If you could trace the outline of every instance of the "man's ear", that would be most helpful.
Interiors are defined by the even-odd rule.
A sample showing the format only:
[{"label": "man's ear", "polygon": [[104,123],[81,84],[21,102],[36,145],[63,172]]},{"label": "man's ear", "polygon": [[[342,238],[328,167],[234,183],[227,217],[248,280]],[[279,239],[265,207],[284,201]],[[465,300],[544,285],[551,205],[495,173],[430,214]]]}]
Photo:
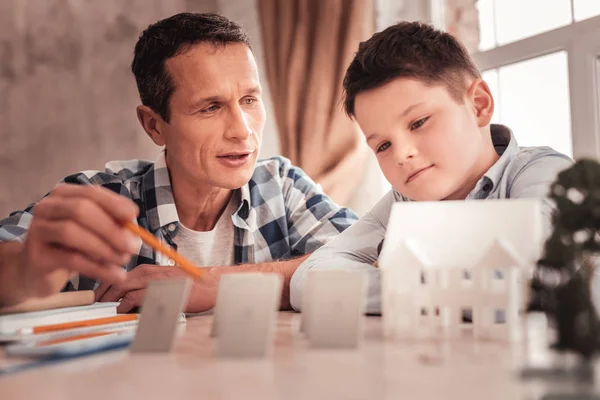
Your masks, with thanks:
[{"label": "man's ear", "polygon": [[472,105],[475,116],[478,122],[478,127],[483,127],[489,125],[493,116],[494,110],[494,100],[488,85],[483,79],[475,79],[472,83],[467,92],[467,96]]},{"label": "man's ear", "polygon": [[162,126],[166,122],[153,110],[151,108],[144,105],[139,105],[136,109],[138,119],[143,128],[150,138],[159,146],[165,146],[165,139],[162,133]]}]

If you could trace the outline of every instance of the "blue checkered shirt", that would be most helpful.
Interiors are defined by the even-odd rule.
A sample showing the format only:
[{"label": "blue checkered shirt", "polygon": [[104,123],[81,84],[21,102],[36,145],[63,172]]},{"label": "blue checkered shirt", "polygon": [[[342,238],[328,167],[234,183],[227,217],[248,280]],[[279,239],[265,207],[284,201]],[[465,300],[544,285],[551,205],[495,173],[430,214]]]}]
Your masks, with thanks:
[{"label": "blue checkered shirt", "polygon": [[[290,161],[282,157],[275,157],[258,161],[253,175],[249,182],[238,190],[241,201],[235,213],[231,216],[234,227],[234,260],[236,264],[255,263],[283,260],[311,253],[351,225],[358,218],[353,212],[336,204],[300,169],[291,165]],[[92,184],[102,186],[131,199],[139,206],[138,224],[172,247],[177,248],[173,240],[177,234],[180,226],[165,158],[163,151],[155,162],[139,160],[108,162],[104,171],[85,171],[68,176],[62,182],[76,184]],[[0,222],[0,241],[23,240],[31,221],[35,203],[23,210],[11,213],[9,217]],[[141,264],[167,265],[168,259],[140,241],[139,251],[125,267],[128,271]],[[97,285],[94,280],[81,276],[77,284],[79,290],[92,289]]]}]

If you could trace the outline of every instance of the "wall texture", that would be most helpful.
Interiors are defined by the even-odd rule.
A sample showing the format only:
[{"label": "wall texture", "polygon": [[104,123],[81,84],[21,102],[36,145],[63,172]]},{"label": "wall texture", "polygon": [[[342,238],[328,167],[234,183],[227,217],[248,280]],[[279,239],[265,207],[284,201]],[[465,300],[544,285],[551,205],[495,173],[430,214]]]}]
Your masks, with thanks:
[{"label": "wall texture", "polygon": [[465,46],[471,53],[477,51],[479,40],[479,29],[478,12],[475,4],[475,0],[446,0],[445,9],[445,29],[460,39]]},{"label": "wall texture", "polygon": [[[135,108],[139,101],[133,77],[129,70],[134,45],[140,32],[152,22],[181,11],[218,12],[241,23],[250,34],[263,82],[266,87],[262,57],[262,42],[255,0],[22,0],[1,0],[0,5],[0,218],[40,198],[63,176],[84,169],[101,169],[107,160],[138,158],[154,159],[159,149],[147,138],[136,119]],[[400,19],[428,19],[428,1],[374,0],[378,11],[377,25],[380,29]],[[446,25],[468,41],[477,36],[476,13],[473,0],[444,0],[448,8],[445,14]],[[368,210],[388,187],[373,157],[366,169],[361,190],[348,205],[361,214]],[[261,156],[268,157],[278,153],[278,140],[272,112],[268,112]],[[271,111],[270,96],[266,90],[267,111]]]},{"label": "wall texture", "polygon": [[62,177],[77,170],[102,168],[105,162],[112,159],[146,158],[155,159],[158,149],[147,137],[137,122],[135,108],[139,101],[133,77],[129,70],[135,43],[140,32],[152,22],[181,11],[216,11],[217,0],[127,0],[1,0],[0,8],[0,218],[10,212],[40,198]]}]

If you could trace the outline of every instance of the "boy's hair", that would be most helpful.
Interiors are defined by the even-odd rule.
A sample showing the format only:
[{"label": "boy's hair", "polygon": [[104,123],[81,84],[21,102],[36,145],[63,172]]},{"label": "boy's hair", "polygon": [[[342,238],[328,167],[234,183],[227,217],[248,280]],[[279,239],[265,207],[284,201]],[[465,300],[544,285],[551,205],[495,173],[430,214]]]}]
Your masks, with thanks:
[{"label": "boy's hair", "polygon": [[217,46],[224,46],[229,43],[242,43],[252,48],[246,32],[237,24],[220,15],[209,13],[180,13],[152,24],[141,34],[136,44],[131,69],[134,74],[142,103],[157,112],[168,123],[170,119],[169,100],[175,89],[173,82],[165,67],[165,61],[185,51],[195,44],[204,42]]},{"label": "boy's hair", "polygon": [[347,114],[352,118],[355,114],[355,98],[359,93],[379,87],[397,78],[414,78],[428,84],[444,84],[454,99],[461,102],[466,86],[465,77],[480,78],[481,74],[470,57],[467,50],[450,34],[436,29],[427,24],[419,22],[401,22],[373,35],[368,41],[360,43],[358,51],[346,72],[343,84],[345,94],[344,107]]}]

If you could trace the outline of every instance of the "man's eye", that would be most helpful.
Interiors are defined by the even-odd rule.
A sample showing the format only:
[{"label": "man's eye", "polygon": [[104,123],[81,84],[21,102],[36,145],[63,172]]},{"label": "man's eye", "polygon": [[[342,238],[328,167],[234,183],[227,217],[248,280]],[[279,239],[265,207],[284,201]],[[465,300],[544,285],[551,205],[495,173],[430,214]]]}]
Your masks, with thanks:
[{"label": "man's eye", "polygon": [[421,119],[417,121],[415,121],[412,125],[411,123],[410,129],[413,130],[420,128],[429,118],[430,117],[425,117]]},{"label": "man's eye", "polygon": [[376,153],[380,153],[380,152],[384,151],[391,146],[391,144],[390,142],[386,142],[382,144],[377,148]]},{"label": "man's eye", "polygon": [[218,105],[212,105],[200,111],[203,113],[211,113],[216,111],[220,108],[219,107]]},{"label": "man's eye", "polygon": [[245,99],[244,97],[242,101],[244,105],[254,105],[257,103],[258,99],[255,97],[246,97]]}]

